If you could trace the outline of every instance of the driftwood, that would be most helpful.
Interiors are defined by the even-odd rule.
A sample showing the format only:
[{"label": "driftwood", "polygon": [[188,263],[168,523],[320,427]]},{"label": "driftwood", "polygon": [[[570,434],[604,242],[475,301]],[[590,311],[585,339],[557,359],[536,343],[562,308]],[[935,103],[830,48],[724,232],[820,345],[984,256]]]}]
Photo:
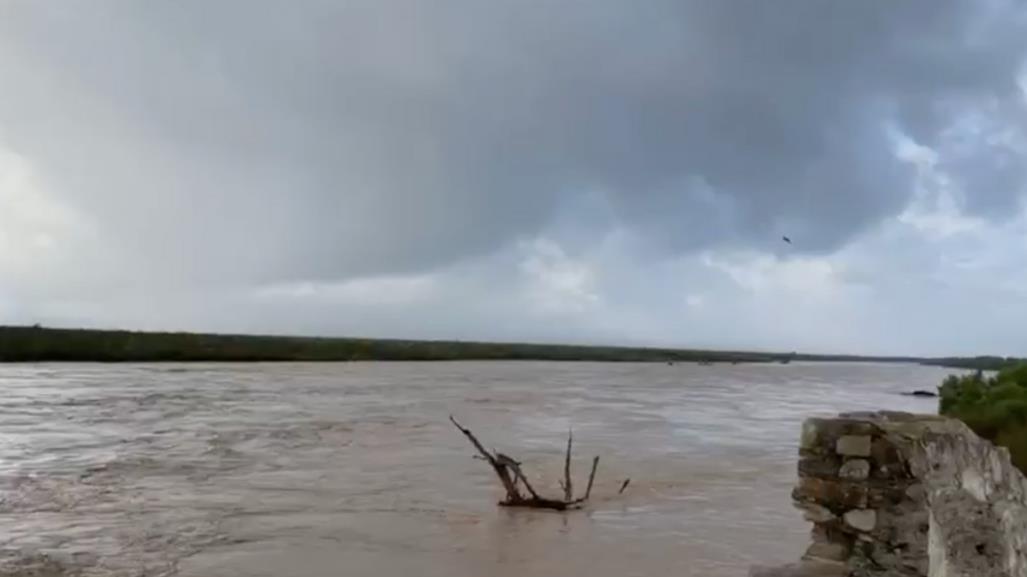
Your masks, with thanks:
[{"label": "driftwood", "polygon": [[[590,498],[599,462],[599,456],[594,457],[584,497],[575,498],[571,473],[571,459],[573,436],[569,433],[564,464],[564,477],[560,484],[563,490],[563,499],[553,499],[540,496],[521,469],[521,463],[510,457],[498,452],[489,452],[469,429],[463,426],[450,415],[450,421],[470,442],[477,449],[481,459],[490,464],[506,491],[506,498],[498,504],[505,507],[517,507],[543,509],[562,511],[581,508]],[[631,479],[623,481],[619,494],[623,492]],[[522,493],[519,485],[523,485],[528,495]]]}]

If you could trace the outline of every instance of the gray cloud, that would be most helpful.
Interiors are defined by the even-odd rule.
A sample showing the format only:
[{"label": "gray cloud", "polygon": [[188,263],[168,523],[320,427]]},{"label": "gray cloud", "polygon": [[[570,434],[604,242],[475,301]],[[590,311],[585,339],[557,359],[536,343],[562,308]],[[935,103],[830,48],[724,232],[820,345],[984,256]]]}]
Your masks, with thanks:
[{"label": "gray cloud", "polygon": [[[907,203],[912,175],[892,155],[887,128],[903,129],[925,145],[937,144],[959,115],[1022,101],[1016,81],[1024,54],[1023,13],[989,2],[752,2],[651,2],[642,7],[616,2],[310,2],[298,7],[279,2],[92,3],[88,6],[9,2],[3,5],[0,118],[5,143],[40,164],[56,182],[60,195],[100,221],[112,239],[138,247],[143,258],[178,265],[184,275],[221,275],[253,279],[344,278],[373,273],[421,270],[494,249],[547,226],[561,197],[596,191],[608,196],[618,223],[646,230],[674,252],[723,243],[769,247],[783,231],[802,238],[804,250],[828,251]],[[968,188],[987,182],[987,191],[970,197],[1001,205],[1021,193],[1022,171],[972,156],[967,167],[953,163]],[[1015,131],[1023,129],[1021,105]]]},{"label": "gray cloud", "polygon": [[[668,261],[710,250],[826,256],[837,252],[907,209],[917,185],[916,167],[895,155],[895,135],[914,140],[935,154],[934,166],[967,215],[1001,220],[1017,215],[1026,184],[1027,121],[1022,84],[1027,43],[1027,14],[1019,3],[1001,0],[819,2],[812,0],[664,1],[631,3],[597,0],[283,2],[256,0],[58,3],[15,0],[0,3],[0,147],[22,159],[51,203],[69,212],[18,266],[0,267],[8,291],[29,302],[38,290],[59,295],[150,294],[158,285],[169,293],[395,275],[426,274],[504,254],[519,242],[545,235],[573,254],[586,255],[617,230],[632,237],[633,259]],[[607,270],[604,298],[627,304],[641,289]],[[721,286],[708,273],[672,277],[699,286]],[[679,295],[648,295],[661,302],[678,302]],[[779,242],[782,233],[798,240],[790,249]]]}]

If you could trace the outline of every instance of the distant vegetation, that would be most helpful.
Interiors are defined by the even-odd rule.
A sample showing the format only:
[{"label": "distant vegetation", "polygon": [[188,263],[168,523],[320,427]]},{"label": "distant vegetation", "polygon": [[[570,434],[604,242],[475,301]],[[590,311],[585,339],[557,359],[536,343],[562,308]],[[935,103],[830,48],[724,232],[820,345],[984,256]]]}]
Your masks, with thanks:
[{"label": "distant vegetation", "polygon": [[1008,448],[1017,467],[1027,473],[1027,364],[1022,362],[1005,368],[993,376],[987,376],[979,371],[974,374],[948,377],[940,388],[940,413],[954,417],[963,421],[980,436]]},{"label": "distant vegetation", "polygon": [[421,341],[378,339],[224,335],[214,334],[112,331],[14,326],[0,327],[0,362],[71,361],[127,362],[158,361],[349,361],[372,360],[392,361],[495,360],[541,360],[564,361],[736,363],[810,361],[893,362],[915,362],[957,367],[973,366],[975,359],[925,359],[910,357],[864,357],[848,355],[811,355],[807,354],[622,347],[444,341]]},{"label": "distant vegetation", "polygon": [[1015,367],[1024,362],[1024,359],[1010,357],[988,356],[980,356],[976,357],[949,357],[925,360],[922,364],[954,368],[960,368],[984,371],[999,371],[1008,368]]},{"label": "distant vegetation", "polygon": [[567,345],[395,340],[382,339],[330,338],[110,331],[32,327],[0,327],[0,362],[33,361],[316,361],[402,360],[423,361],[459,360],[543,360],[566,361],[668,362],[771,362],[791,357],[787,354]]}]

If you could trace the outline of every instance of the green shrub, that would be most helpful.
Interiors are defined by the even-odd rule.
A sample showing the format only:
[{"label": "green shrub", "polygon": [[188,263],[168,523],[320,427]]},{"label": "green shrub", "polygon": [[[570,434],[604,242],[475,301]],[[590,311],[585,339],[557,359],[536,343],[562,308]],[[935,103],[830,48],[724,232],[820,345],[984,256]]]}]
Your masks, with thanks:
[{"label": "green shrub", "polygon": [[1003,370],[992,376],[986,377],[980,372],[968,375],[947,377],[940,388],[940,412],[963,421],[980,436],[1009,449],[1015,465],[1027,473],[1027,364],[1020,364]]},{"label": "green shrub", "polygon": [[1001,432],[995,440],[996,444],[1007,447],[1011,452],[1013,463],[1022,471],[1027,472],[1027,426],[1019,426],[1021,427],[1011,428]]}]

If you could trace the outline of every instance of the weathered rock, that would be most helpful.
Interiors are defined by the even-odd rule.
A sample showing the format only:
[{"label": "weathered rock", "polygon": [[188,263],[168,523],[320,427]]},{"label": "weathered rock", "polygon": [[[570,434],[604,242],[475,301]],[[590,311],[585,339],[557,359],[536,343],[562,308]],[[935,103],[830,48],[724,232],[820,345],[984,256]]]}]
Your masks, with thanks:
[{"label": "weathered rock", "polygon": [[814,542],[807,550],[804,557],[808,560],[825,560],[837,562],[843,562],[848,560],[851,555],[851,547],[845,544],[836,542]]},{"label": "weathered rock", "polygon": [[900,480],[896,480],[889,483],[878,482],[870,486],[866,508],[883,509],[893,509],[907,500],[906,491],[908,484]]},{"label": "weathered rock", "polygon": [[837,518],[835,514],[827,508],[815,503],[797,503],[797,506],[802,510],[804,518],[808,521],[822,524]]},{"label": "weathered rock", "polygon": [[867,418],[836,418],[832,419],[814,418],[808,420],[804,423],[800,440],[800,449],[815,452],[832,452],[835,448],[834,443],[840,436],[869,436],[879,432],[876,424]]},{"label": "weathered rock", "polygon": [[1008,452],[976,437],[963,423],[938,416],[891,412],[843,414],[839,419],[811,419],[804,423],[800,448],[799,481],[792,494],[805,517],[814,524],[813,540],[801,563],[778,568],[753,569],[753,577],[821,577],[825,576],[870,577],[898,576],[921,577],[1027,577],[1027,479],[1011,464]]},{"label": "weathered rock", "polygon": [[863,435],[847,435],[839,438],[836,442],[836,451],[839,455],[858,457],[869,457],[871,454],[871,447],[872,437]]},{"label": "weathered rock", "polygon": [[911,500],[920,501],[925,498],[924,488],[922,484],[914,484],[907,487],[904,492],[906,497]]},{"label": "weathered rock", "polygon": [[877,512],[873,510],[860,509],[862,510],[853,510],[845,513],[843,518],[847,526],[863,532],[872,532],[876,526],[877,520]]},{"label": "weathered rock", "polygon": [[816,478],[801,478],[796,488],[793,492],[793,496],[796,500],[812,502],[820,504],[831,510],[848,510],[867,506],[869,489],[866,485],[842,480],[835,480]]},{"label": "weathered rock", "polygon": [[890,480],[900,478],[906,478],[910,476],[906,468],[906,464],[894,439],[886,438],[882,437],[874,441],[871,446],[871,452],[870,461],[874,463],[876,467],[874,474],[875,478]]},{"label": "weathered rock", "polygon": [[833,459],[822,456],[808,456],[800,458],[798,468],[800,475],[810,477],[833,478],[837,476],[842,463],[840,459]]},{"label": "weathered rock", "polygon": [[869,461],[862,459],[852,459],[844,463],[839,469],[838,476],[844,479],[851,480],[866,480],[869,476],[871,467]]},{"label": "weathered rock", "polygon": [[904,392],[903,395],[908,396],[928,398],[935,398],[939,395],[935,392],[927,390],[913,390],[915,391]]}]

